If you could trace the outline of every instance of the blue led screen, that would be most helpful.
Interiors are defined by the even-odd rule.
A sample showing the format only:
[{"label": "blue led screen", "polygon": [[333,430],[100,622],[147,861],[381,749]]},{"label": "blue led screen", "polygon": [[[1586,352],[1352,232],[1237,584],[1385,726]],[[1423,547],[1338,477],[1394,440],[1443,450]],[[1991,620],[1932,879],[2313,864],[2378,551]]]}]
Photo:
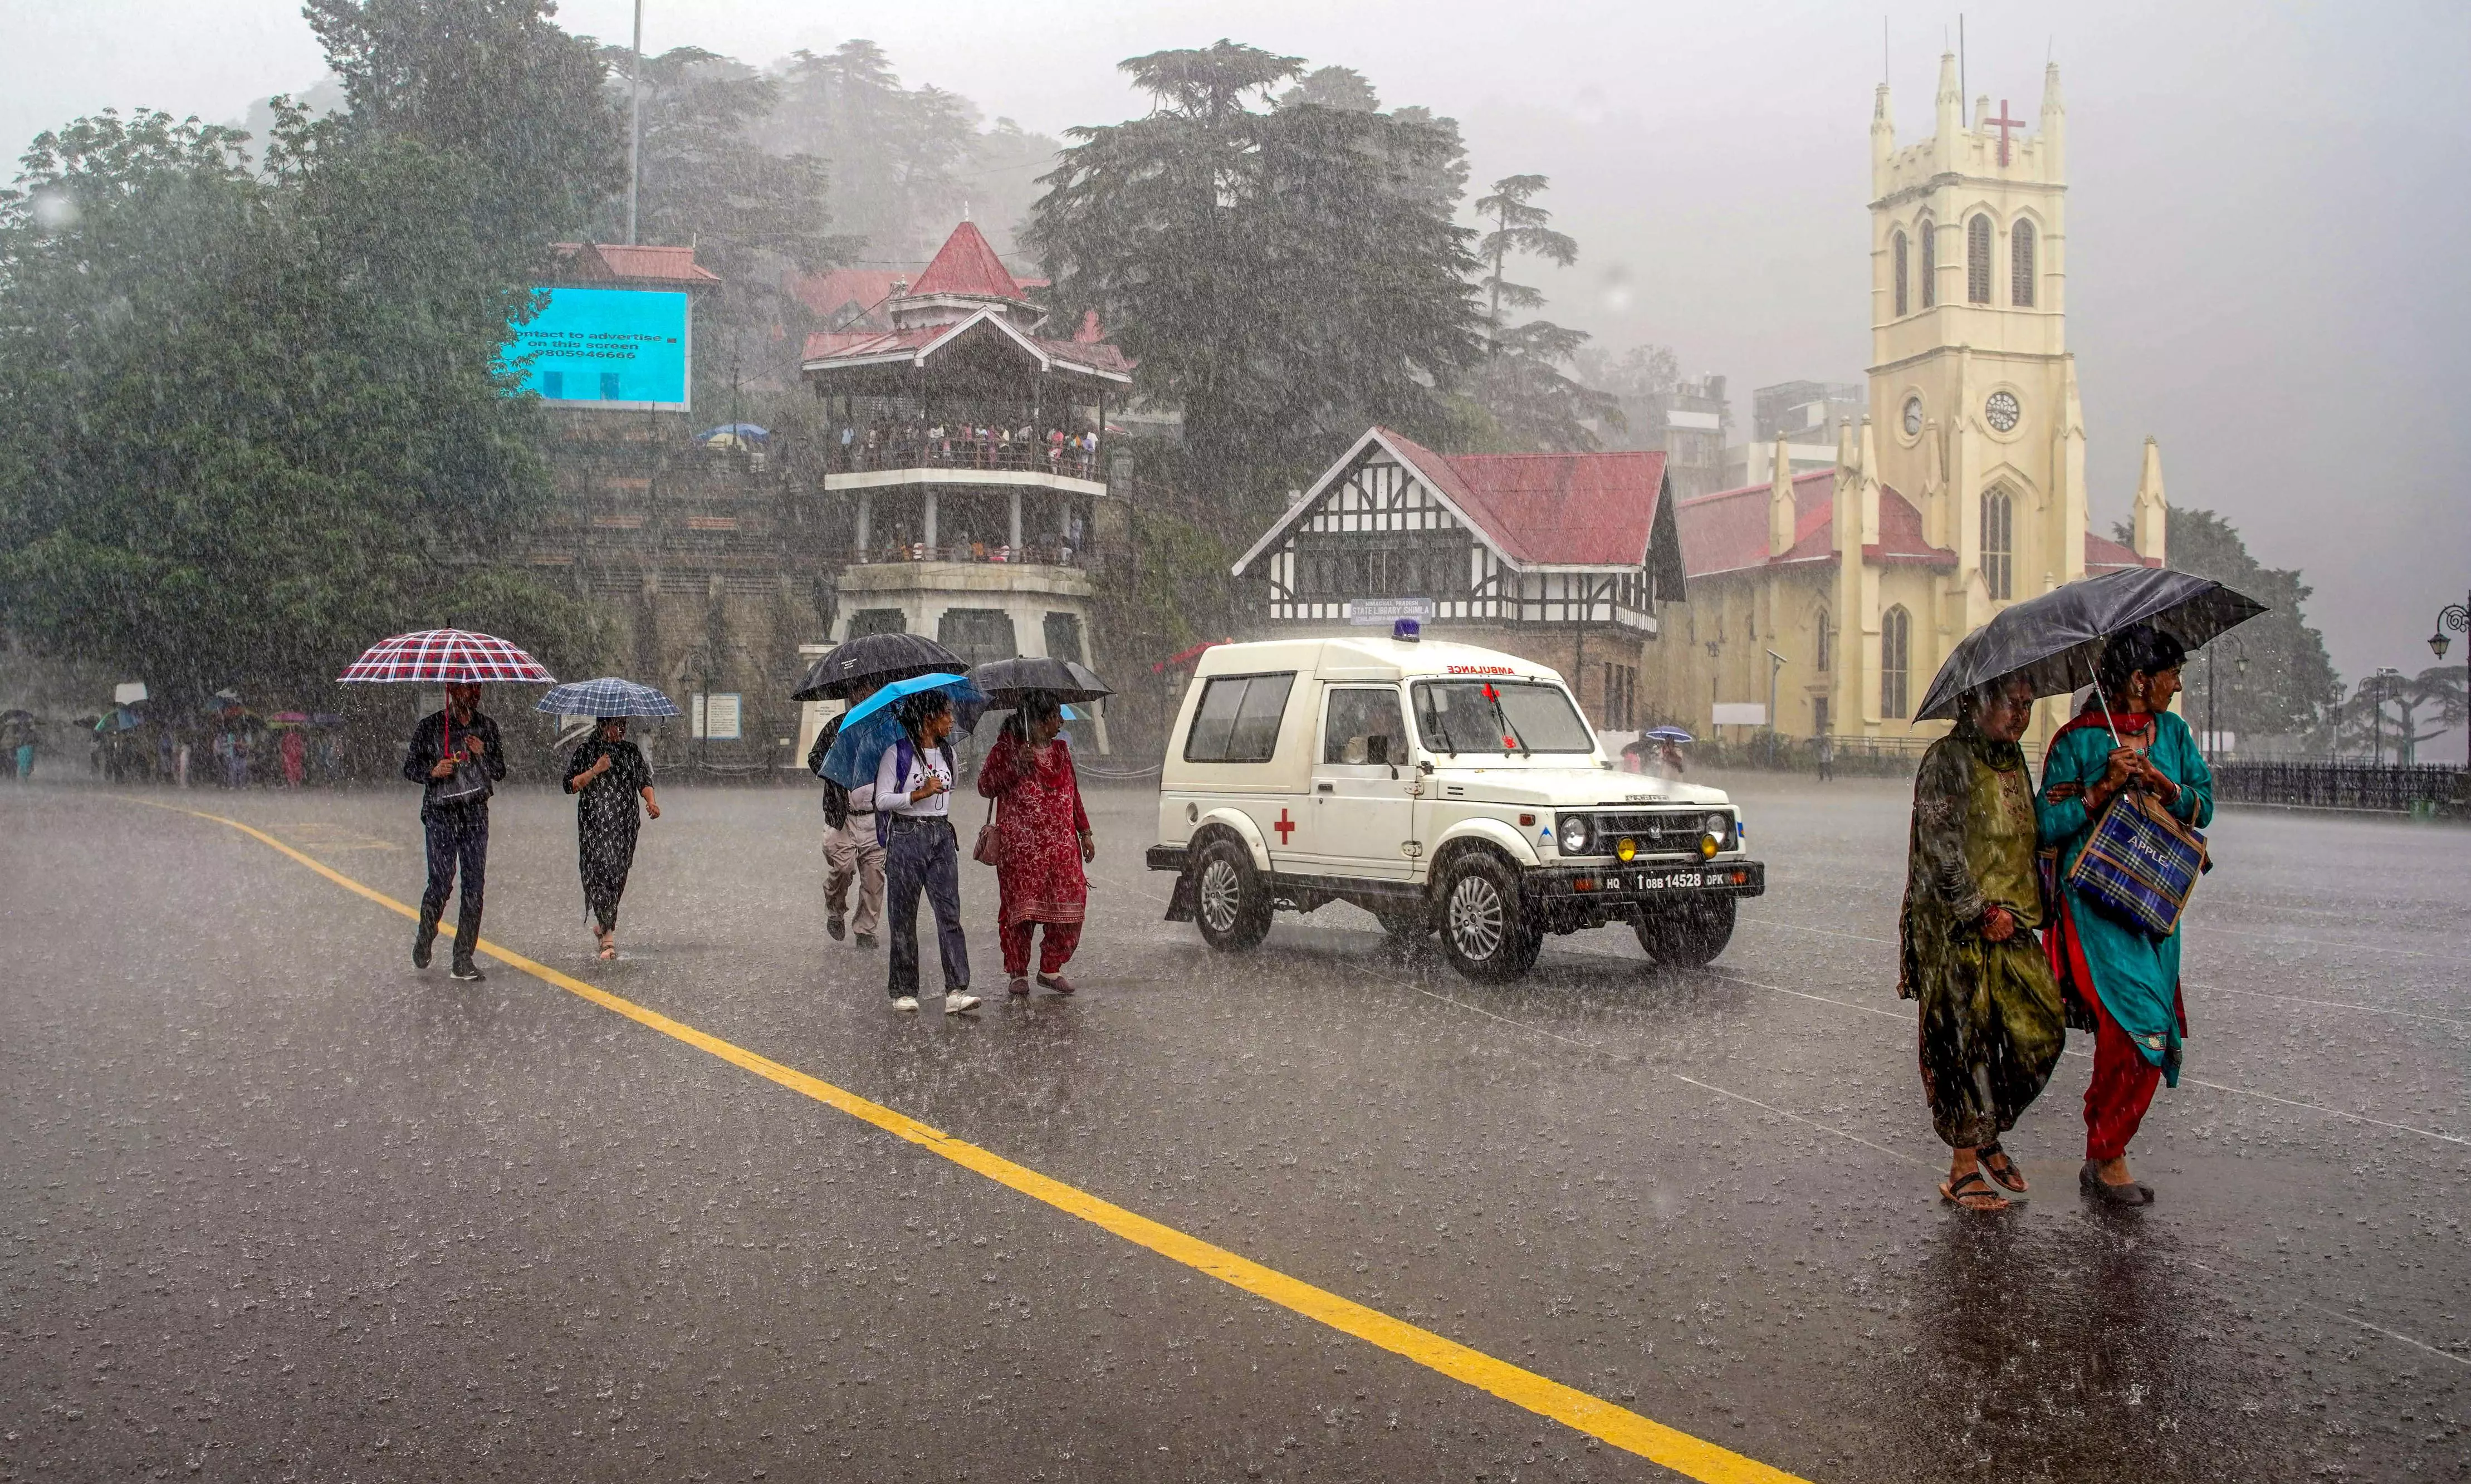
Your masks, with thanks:
[{"label": "blue led screen", "polygon": [[688,294],[565,287],[548,290],[546,306],[531,320],[514,329],[505,354],[510,363],[529,356],[522,386],[551,403],[627,409],[689,409],[690,307]]}]

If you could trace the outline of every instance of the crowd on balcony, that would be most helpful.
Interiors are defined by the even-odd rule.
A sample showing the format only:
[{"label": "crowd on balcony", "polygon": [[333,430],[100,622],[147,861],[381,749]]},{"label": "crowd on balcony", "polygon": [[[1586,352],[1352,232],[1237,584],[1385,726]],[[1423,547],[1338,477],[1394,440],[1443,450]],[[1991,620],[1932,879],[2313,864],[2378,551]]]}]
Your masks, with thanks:
[{"label": "crowd on balcony", "polygon": [[1099,438],[1094,428],[1072,432],[1050,426],[1042,436],[1031,422],[1015,428],[967,423],[926,423],[924,419],[841,426],[832,443],[834,473],[930,466],[1040,472],[1087,480],[1096,478]]},{"label": "crowd on balcony", "polygon": [[1073,567],[1083,566],[1080,550],[1069,543],[1013,545],[972,541],[931,546],[916,542],[898,542],[859,554],[857,560],[866,563],[929,562],[932,561],[1033,564]]}]

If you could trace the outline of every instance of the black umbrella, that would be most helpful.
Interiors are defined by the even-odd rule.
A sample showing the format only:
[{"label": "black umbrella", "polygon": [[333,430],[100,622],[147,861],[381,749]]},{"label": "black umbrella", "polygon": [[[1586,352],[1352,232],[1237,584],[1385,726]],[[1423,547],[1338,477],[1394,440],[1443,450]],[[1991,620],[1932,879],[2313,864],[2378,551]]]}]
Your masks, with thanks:
[{"label": "black umbrella", "polygon": [[848,640],[812,664],[791,698],[798,701],[849,700],[856,690],[937,671],[962,672],[967,667],[960,657],[937,642],[919,635],[900,632],[870,634]]},{"label": "black umbrella", "polygon": [[2132,568],[2072,582],[2038,597],[2014,603],[1958,643],[1935,677],[1915,717],[1921,720],[1953,718],[1961,695],[2003,675],[2022,674],[2031,681],[2036,696],[2067,694],[2090,680],[2107,636],[2143,622],[2194,650],[2224,631],[2267,610],[2265,606],[2211,579],[2165,569]]},{"label": "black umbrella", "polygon": [[1094,672],[1078,663],[1047,657],[1018,657],[985,662],[968,671],[972,681],[988,698],[989,707],[998,709],[1019,706],[1025,692],[1047,692],[1062,702],[1088,702],[1113,694]]}]

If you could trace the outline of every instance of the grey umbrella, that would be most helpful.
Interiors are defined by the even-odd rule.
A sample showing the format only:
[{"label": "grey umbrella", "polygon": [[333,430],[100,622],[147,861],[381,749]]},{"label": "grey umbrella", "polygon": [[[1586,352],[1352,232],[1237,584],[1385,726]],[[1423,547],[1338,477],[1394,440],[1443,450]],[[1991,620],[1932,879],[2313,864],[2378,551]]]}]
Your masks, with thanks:
[{"label": "grey umbrella", "polygon": [[2141,622],[2174,637],[2191,651],[2267,608],[2214,580],[2165,569],[2133,568],[2071,582],[2040,596],[2012,604],[1955,646],[1923,697],[1916,719],[1952,719],[1962,695],[2001,676],[2021,674],[2031,680],[2036,696],[2067,694],[2090,681],[2107,637]]},{"label": "grey umbrella", "polygon": [[791,698],[798,701],[849,700],[856,690],[939,671],[960,672],[968,669],[964,661],[945,646],[922,635],[900,632],[863,635],[844,642],[812,665]]},{"label": "grey umbrella", "polygon": [[987,697],[990,708],[1000,709],[1018,706],[1026,692],[1047,692],[1063,703],[1097,700],[1113,693],[1094,672],[1077,663],[1048,657],[1018,657],[985,662],[969,671],[971,680]]}]

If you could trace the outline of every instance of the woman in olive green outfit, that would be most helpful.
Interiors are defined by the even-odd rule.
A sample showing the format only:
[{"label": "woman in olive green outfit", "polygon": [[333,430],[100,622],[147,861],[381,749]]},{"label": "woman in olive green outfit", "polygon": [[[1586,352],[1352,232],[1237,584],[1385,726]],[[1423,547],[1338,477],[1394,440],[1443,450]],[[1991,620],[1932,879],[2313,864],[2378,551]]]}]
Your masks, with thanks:
[{"label": "woman in olive green outfit", "polygon": [[1919,1000],[1919,1063],[1936,1130],[1954,1151],[1942,1197],[1971,1210],[1996,1211],[2010,1203],[1985,1181],[1984,1172],[2011,1192],[2023,1193],[2028,1183],[1997,1141],[2042,1090],[2061,1051],[2065,1033],[2063,1001],[2033,930],[2042,925],[2035,860],[2036,834],[2032,787],[2018,742],[2031,717],[2032,692],[2024,681],[2008,678],[1978,689],[1962,699],[1954,731],[1928,749],[1918,776],[1900,933],[1900,997]]}]

